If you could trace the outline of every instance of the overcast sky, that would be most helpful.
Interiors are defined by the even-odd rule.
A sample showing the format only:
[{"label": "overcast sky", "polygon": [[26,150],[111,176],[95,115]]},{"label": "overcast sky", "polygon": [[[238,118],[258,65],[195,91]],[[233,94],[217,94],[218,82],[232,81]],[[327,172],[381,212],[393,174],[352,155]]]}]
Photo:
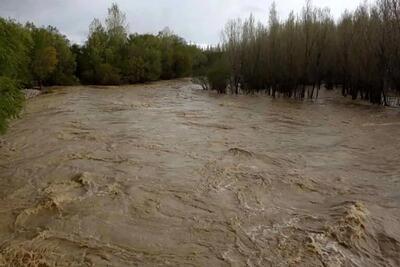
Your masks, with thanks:
[{"label": "overcast sky", "polygon": [[[21,22],[32,21],[38,26],[47,25],[55,26],[73,42],[83,43],[87,36],[89,23],[95,18],[104,18],[107,12],[107,8],[114,2],[118,3],[121,9],[126,13],[130,31],[142,33],[156,33],[167,26],[176,33],[188,41],[200,44],[215,44],[219,42],[221,30],[228,19],[239,17],[247,17],[251,12],[260,20],[266,21],[269,7],[274,0],[113,0],[0,0],[0,17],[13,18]],[[329,7],[336,18],[346,9],[353,9],[359,4],[359,0],[313,0],[314,5],[321,7]],[[276,0],[278,10],[281,18],[285,18],[291,10],[300,11],[306,0]]]}]

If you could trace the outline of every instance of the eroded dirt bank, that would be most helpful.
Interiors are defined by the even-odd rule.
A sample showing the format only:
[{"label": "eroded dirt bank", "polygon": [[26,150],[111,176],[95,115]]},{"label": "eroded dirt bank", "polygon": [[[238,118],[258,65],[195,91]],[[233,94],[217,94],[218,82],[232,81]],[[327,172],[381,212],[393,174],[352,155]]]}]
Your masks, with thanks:
[{"label": "eroded dirt bank", "polygon": [[326,98],[318,103],[304,103],[251,96],[219,96],[199,90],[187,81],[171,81],[128,87],[79,87],[62,89],[53,94],[41,96],[30,101],[22,118],[14,123],[0,145],[0,266],[161,266],[400,266],[400,111],[362,105]]}]

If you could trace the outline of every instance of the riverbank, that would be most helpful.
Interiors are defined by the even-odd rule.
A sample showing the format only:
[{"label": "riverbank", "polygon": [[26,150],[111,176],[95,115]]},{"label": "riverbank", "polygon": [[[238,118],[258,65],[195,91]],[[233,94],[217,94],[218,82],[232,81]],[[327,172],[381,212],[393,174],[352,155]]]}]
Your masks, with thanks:
[{"label": "riverbank", "polygon": [[39,90],[33,89],[26,89],[22,90],[24,94],[26,99],[30,99],[38,96],[42,94],[43,93]]}]

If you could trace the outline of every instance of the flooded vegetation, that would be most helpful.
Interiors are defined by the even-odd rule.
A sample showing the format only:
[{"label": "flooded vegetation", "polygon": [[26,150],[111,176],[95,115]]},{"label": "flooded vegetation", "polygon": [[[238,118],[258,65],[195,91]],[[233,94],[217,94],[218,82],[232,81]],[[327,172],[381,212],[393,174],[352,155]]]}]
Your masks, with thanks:
[{"label": "flooded vegetation", "polygon": [[223,93],[244,93],[265,92],[274,97],[283,96],[288,98],[309,99],[317,98],[322,87],[330,89],[338,88],[342,95],[355,99],[360,98],[373,104],[398,105],[400,90],[400,55],[399,51],[400,35],[400,0],[379,0],[373,3],[364,2],[353,12],[345,11],[337,22],[333,17],[329,9],[316,7],[308,0],[300,13],[291,12],[288,18],[280,19],[275,3],[271,6],[269,17],[257,22],[252,14],[247,20],[236,19],[228,22],[223,31],[223,40],[222,45],[211,49],[207,52],[209,66],[198,81],[208,81],[208,87]]},{"label": "flooded vegetation", "polygon": [[317,102],[290,101],[262,96],[227,96],[205,91],[186,80],[132,86],[110,87],[79,86],[58,89],[30,100],[21,119],[13,122],[7,134],[0,139],[0,265],[13,266],[252,266],[398,266],[400,262],[400,135],[400,110],[367,105],[342,98],[334,92],[322,91]]}]

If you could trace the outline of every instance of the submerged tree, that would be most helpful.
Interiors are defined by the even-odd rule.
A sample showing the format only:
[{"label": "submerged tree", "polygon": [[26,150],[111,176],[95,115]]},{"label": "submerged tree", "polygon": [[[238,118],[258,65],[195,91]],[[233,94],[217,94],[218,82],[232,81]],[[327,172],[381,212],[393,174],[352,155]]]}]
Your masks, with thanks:
[{"label": "submerged tree", "polygon": [[375,5],[371,6],[362,3],[354,13],[346,11],[336,24],[328,9],[316,8],[308,1],[300,14],[296,15],[292,12],[284,22],[278,19],[275,3],[271,6],[268,25],[257,24],[252,15],[245,21],[237,20],[230,20],[225,27],[223,37],[223,52],[228,60],[230,74],[228,87],[234,93],[264,91],[273,96],[282,95],[287,97],[304,98],[317,98],[322,85],[331,90],[335,86],[340,87],[344,96],[350,95],[354,99],[361,98],[376,104],[386,104],[387,94],[400,93],[400,0],[379,0]]},{"label": "submerged tree", "polygon": [[[242,53],[243,49],[241,48],[243,44],[242,41],[242,32],[243,28],[242,21],[239,19],[229,21],[226,25],[223,34],[224,46],[224,50],[226,54],[226,57],[230,67],[230,74],[231,74],[229,78],[230,82],[229,84],[234,93],[239,94],[239,88],[241,80],[242,66]],[[223,66],[223,64],[220,65]]]}]

